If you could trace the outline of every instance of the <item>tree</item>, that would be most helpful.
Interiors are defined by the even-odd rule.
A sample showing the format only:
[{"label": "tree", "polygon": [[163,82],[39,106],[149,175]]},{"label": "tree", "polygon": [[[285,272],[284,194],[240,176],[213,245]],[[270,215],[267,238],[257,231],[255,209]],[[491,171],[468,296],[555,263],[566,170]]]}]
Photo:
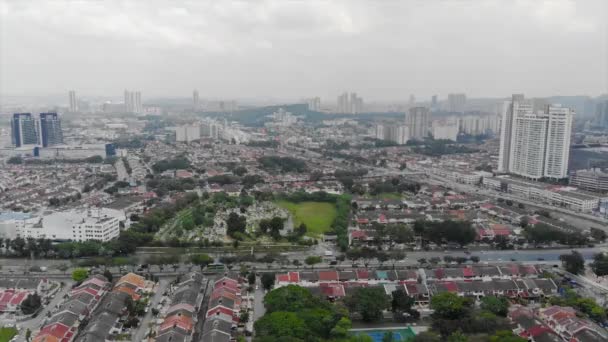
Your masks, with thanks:
[{"label": "tree", "polygon": [[263,288],[268,291],[269,290],[274,286],[275,279],[275,275],[272,273],[263,273],[261,277],[261,281],[262,285]]},{"label": "tree", "polygon": [[301,286],[291,285],[280,287],[269,292],[264,298],[264,305],[267,311],[267,312],[286,311],[300,312],[304,310],[315,308],[324,308],[329,307],[328,303],[324,302],[318,297],[314,296],[310,290]]},{"label": "tree", "polygon": [[40,296],[36,293],[32,293],[27,296],[25,300],[21,302],[20,306],[23,313],[23,314],[28,315],[35,313],[41,306],[41,300]]},{"label": "tree", "polygon": [[226,222],[227,228],[227,234],[233,238],[237,238],[238,234],[236,233],[245,233],[246,223],[246,216],[241,216],[233,212],[230,213]]},{"label": "tree", "polygon": [[460,318],[468,314],[471,304],[470,300],[450,292],[444,292],[436,295],[431,298],[430,308],[434,310],[433,316],[443,319],[450,319],[452,320]]},{"label": "tree", "polygon": [[112,282],[113,278],[113,276],[110,270],[108,269],[106,269],[103,274],[106,279],[108,279],[109,282]]},{"label": "tree", "polygon": [[439,342],[441,341],[441,337],[437,334],[431,331],[425,331],[417,334],[412,341],[413,342]]},{"label": "tree", "polygon": [[481,300],[481,309],[491,312],[496,315],[504,317],[508,314],[509,302],[506,297],[485,296]]},{"label": "tree", "polygon": [[571,254],[564,254],[559,257],[562,263],[562,267],[563,267],[569,272],[574,274],[578,274],[584,272],[585,266],[585,262],[583,256],[577,251],[572,251]]},{"label": "tree", "polygon": [[321,257],[317,256],[309,256],[305,259],[305,263],[310,266],[313,266],[313,268],[315,264],[321,263],[322,260]]},{"label": "tree", "polygon": [[193,229],[195,227],[195,223],[193,217],[191,216],[186,216],[182,218],[181,222],[181,226],[183,229],[188,231]]},{"label": "tree", "polygon": [[606,240],[607,236],[606,232],[604,230],[592,227],[591,229],[590,227],[590,234],[593,239],[597,241],[603,242]]},{"label": "tree", "polygon": [[250,285],[254,285],[256,280],[256,276],[254,272],[250,272],[247,277],[248,283]]},{"label": "tree", "polygon": [[591,267],[594,273],[598,276],[603,276],[608,275],[608,255],[604,253],[599,253],[594,255],[594,260],[591,264]]},{"label": "tree", "polygon": [[234,174],[240,177],[244,175],[248,172],[247,168],[240,166],[236,168],[233,171]]},{"label": "tree", "polygon": [[282,218],[278,217],[274,217],[269,221],[270,235],[275,239],[279,239],[280,237],[280,231],[283,230],[284,226],[284,221]]},{"label": "tree", "polygon": [[382,318],[383,310],[388,309],[389,307],[389,296],[386,295],[383,288],[358,288],[353,294],[345,298],[345,303],[351,312],[359,312],[364,322],[375,322]]},{"label": "tree", "polygon": [[254,323],[254,327],[256,332],[256,337],[262,339],[265,337],[271,338],[268,340],[276,340],[293,341],[304,340],[308,333],[306,326],[303,320],[299,318],[297,314],[293,312],[278,311],[265,315]]},{"label": "tree", "polygon": [[493,335],[489,337],[489,342],[527,342],[528,340],[513,334],[513,332],[509,330],[500,330],[502,331],[498,331]]},{"label": "tree", "polygon": [[342,317],[330,331],[330,336],[334,338],[343,338],[347,337],[349,333],[349,329],[352,327],[352,323],[350,319],[346,317]]},{"label": "tree", "polygon": [[394,340],[394,335],[392,331],[389,331],[385,332],[382,338],[382,342],[393,342]]},{"label": "tree", "polygon": [[17,237],[11,241],[11,248],[21,256],[23,256],[24,249],[26,245],[26,240],[20,237]]},{"label": "tree", "polygon": [[410,312],[415,302],[414,298],[408,296],[404,289],[399,289],[392,292],[392,296],[391,307],[394,312],[398,311],[403,312]]},{"label": "tree", "polygon": [[72,279],[77,282],[81,282],[87,278],[88,276],[88,272],[87,270],[82,268],[77,268],[79,269],[75,269],[72,273]]},{"label": "tree", "polygon": [[467,337],[460,331],[457,331],[453,333],[447,338],[447,342],[467,342],[469,341]]},{"label": "tree", "polygon": [[242,323],[247,323],[249,320],[249,312],[245,311],[244,311],[240,313],[239,317],[239,321]]}]

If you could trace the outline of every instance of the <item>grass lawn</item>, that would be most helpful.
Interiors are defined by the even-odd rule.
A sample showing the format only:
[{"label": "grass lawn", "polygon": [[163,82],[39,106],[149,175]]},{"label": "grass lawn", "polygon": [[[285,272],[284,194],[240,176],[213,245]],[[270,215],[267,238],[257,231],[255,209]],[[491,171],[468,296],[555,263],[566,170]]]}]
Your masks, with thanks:
[{"label": "grass lawn", "polygon": [[335,205],[331,203],[321,202],[307,202],[295,203],[287,201],[277,201],[277,205],[289,211],[293,217],[294,225],[297,226],[303,223],[307,226],[307,235],[313,237],[317,237],[330,230],[332,224],[337,214]]},{"label": "grass lawn", "polygon": [[15,328],[9,327],[3,327],[1,328],[0,329],[0,342],[7,342],[11,340],[17,333],[17,331]]}]

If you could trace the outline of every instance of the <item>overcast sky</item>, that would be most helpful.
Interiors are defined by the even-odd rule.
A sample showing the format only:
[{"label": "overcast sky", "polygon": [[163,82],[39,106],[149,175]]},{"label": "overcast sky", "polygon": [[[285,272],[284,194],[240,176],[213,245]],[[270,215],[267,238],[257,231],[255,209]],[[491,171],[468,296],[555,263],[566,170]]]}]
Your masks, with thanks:
[{"label": "overcast sky", "polygon": [[82,95],[120,95],[125,88],[142,90],[144,97],[163,96],[189,96],[196,87],[203,98],[298,98],[317,95],[332,102],[341,91],[356,91],[367,100],[389,100],[406,101],[413,92],[419,101],[438,93],[442,99],[450,92],[465,92],[470,97],[502,97],[518,91],[534,96],[589,94],[595,96],[608,90],[608,0],[557,0],[435,1],[431,0],[391,1],[225,1],[54,1],[0,0],[0,93],[18,95],[62,94],[73,88]]}]

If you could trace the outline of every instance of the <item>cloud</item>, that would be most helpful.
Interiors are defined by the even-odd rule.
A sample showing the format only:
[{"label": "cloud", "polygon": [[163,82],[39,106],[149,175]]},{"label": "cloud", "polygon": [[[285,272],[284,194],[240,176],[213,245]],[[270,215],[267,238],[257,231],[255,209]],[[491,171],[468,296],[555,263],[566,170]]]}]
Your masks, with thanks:
[{"label": "cloud", "polygon": [[606,90],[606,54],[608,4],[602,0],[503,1],[499,0],[419,1],[383,1],[361,0],[322,1],[170,1],[162,0],[140,1],[4,1],[0,0],[0,93],[50,92],[76,88],[92,93],[117,92],[126,87],[141,88],[146,94],[167,95],[187,94],[196,86],[212,96],[256,96],[297,97],[313,95],[334,96],[345,89],[357,91],[367,97],[381,99],[400,99],[415,93],[426,96],[436,92],[465,91],[474,96],[501,96],[518,90],[547,96],[550,92],[595,94]]}]

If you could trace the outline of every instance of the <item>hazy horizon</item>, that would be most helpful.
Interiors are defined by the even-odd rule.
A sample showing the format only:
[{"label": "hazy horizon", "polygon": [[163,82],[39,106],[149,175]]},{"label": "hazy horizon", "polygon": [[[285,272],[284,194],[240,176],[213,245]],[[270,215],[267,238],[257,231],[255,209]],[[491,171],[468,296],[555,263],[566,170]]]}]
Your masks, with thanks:
[{"label": "hazy horizon", "polygon": [[580,1],[555,0],[551,1],[460,1],[456,2],[430,1],[412,3],[360,1],[169,2],[165,1],[133,2],[84,2],[54,1],[0,2],[0,94],[7,96],[57,96],[73,89],[81,96],[106,96],[120,98],[124,89],[140,90],[145,98],[186,98],[197,88],[202,98],[299,99],[308,96],[318,96],[330,103],[343,91],[356,92],[367,101],[407,101],[411,93],[420,101],[427,101],[434,93],[445,99],[448,93],[466,93],[469,98],[503,98],[517,92],[532,97],[587,95],[593,97],[608,93],[608,3],[602,0]]}]

